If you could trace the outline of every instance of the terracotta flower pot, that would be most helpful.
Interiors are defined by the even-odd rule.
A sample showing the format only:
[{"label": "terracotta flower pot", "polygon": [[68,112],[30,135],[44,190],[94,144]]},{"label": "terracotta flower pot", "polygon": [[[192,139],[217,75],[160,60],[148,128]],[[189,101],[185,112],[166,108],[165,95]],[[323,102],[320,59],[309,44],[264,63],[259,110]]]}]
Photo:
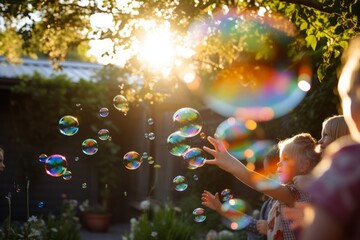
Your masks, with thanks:
[{"label": "terracotta flower pot", "polygon": [[108,231],[109,226],[111,222],[111,214],[109,213],[99,213],[83,212],[82,215],[82,220],[84,227],[90,231],[95,232],[104,232]]}]

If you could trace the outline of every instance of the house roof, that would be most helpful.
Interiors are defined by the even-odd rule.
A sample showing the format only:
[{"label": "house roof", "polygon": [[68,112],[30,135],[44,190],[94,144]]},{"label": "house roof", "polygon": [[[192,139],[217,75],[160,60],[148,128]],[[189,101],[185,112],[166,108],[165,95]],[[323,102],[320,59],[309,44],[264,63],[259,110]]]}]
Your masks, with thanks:
[{"label": "house roof", "polygon": [[104,66],[100,64],[72,61],[59,62],[62,69],[60,71],[56,71],[52,66],[50,61],[45,59],[38,59],[36,60],[28,58],[22,58],[22,63],[16,65],[9,63],[5,57],[0,56],[0,80],[7,81],[17,79],[22,75],[32,75],[36,71],[46,77],[50,77],[62,74],[66,74],[72,81],[77,82],[81,79],[90,80],[95,73],[95,71],[100,69]]}]

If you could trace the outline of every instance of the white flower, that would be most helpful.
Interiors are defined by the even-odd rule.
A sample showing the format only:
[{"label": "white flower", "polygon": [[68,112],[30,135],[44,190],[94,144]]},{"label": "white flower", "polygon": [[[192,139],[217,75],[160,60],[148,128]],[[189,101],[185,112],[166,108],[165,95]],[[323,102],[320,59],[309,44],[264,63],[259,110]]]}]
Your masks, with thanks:
[{"label": "white flower", "polygon": [[54,228],[49,229],[53,232],[57,232],[59,231],[55,228]]},{"label": "white flower", "polygon": [[151,236],[155,238],[158,234],[158,233],[153,231],[152,233],[151,231]]},{"label": "white flower", "polygon": [[33,222],[37,222],[37,220],[38,220],[36,216],[32,215],[33,216],[29,217],[28,221],[29,223]]},{"label": "white flower", "polygon": [[150,207],[150,201],[148,200],[142,200],[144,201],[140,202],[140,209],[144,210],[148,210]]}]

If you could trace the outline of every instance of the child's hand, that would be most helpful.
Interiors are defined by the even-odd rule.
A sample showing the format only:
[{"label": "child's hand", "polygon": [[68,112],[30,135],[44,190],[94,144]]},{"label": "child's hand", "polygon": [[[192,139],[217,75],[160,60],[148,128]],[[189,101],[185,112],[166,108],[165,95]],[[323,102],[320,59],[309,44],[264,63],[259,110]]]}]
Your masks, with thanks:
[{"label": "child's hand", "polygon": [[257,220],[256,225],[257,229],[260,234],[267,235],[268,225],[266,220]]},{"label": "child's hand", "polygon": [[226,149],[224,145],[221,141],[209,136],[207,139],[213,145],[214,149],[209,148],[205,146],[204,145],[203,149],[214,157],[214,159],[206,160],[206,164],[215,165],[216,165],[224,170],[228,172],[232,172],[230,171],[233,170],[234,163],[237,164],[238,162],[235,158],[231,156],[229,152]]},{"label": "child's hand", "polygon": [[211,209],[219,212],[220,210],[221,212],[221,207],[222,205],[220,201],[218,193],[214,193],[216,194],[214,195],[209,192],[205,190],[204,191],[202,194],[202,199],[201,197],[202,202],[202,206],[203,205],[210,208]]}]

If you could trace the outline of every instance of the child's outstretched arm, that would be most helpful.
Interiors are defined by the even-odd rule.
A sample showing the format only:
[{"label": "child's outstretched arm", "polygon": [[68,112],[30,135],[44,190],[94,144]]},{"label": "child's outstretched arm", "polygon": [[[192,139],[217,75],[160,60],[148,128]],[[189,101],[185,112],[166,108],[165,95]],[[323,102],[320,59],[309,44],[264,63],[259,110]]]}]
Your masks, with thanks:
[{"label": "child's outstretched arm", "polygon": [[[291,207],[294,205],[295,200],[287,187],[265,176],[254,171],[249,169],[237,159],[230,154],[226,149],[221,141],[216,139],[212,137],[207,137],[208,141],[213,145],[214,149],[209,148],[204,145],[203,149],[214,157],[213,159],[206,160],[206,164],[215,165],[228,172],[245,184],[254,189],[282,202]],[[257,182],[266,182],[264,181],[272,182],[272,188],[259,188]]]}]

